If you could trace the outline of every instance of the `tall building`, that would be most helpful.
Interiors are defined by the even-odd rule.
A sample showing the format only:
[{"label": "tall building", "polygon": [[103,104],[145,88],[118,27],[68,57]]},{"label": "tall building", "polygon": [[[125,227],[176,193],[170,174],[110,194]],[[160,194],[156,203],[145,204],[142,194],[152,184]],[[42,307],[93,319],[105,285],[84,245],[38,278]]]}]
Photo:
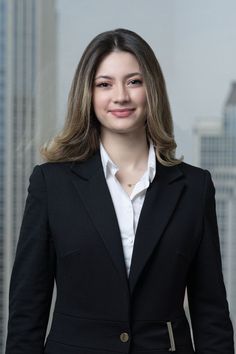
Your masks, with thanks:
[{"label": "tall building", "polygon": [[236,145],[236,82],[233,81],[230,92],[225,104],[224,109],[223,119],[217,122],[209,121],[199,122],[195,129],[196,147],[196,163],[203,168],[211,171],[216,190],[216,205],[220,238],[223,270],[232,319],[236,326],[236,236]]},{"label": "tall building", "polygon": [[57,61],[56,44],[57,40],[56,31],[57,24],[55,0],[0,0],[0,354],[2,353],[5,341],[8,301],[8,292],[10,275],[26,197],[30,174],[34,165],[41,162],[39,154],[39,146],[54,134],[56,126],[56,89]]},{"label": "tall building", "polygon": [[[4,117],[5,113],[4,109],[5,85],[6,81],[4,69],[5,55],[4,30],[5,30],[4,5],[3,0],[0,0],[0,318],[3,319],[3,294],[4,272],[4,219],[4,206],[5,196],[3,192],[4,190],[4,148],[5,144],[4,133]],[[1,319],[0,324],[0,346],[2,345],[3,329],[3,322]]]}]

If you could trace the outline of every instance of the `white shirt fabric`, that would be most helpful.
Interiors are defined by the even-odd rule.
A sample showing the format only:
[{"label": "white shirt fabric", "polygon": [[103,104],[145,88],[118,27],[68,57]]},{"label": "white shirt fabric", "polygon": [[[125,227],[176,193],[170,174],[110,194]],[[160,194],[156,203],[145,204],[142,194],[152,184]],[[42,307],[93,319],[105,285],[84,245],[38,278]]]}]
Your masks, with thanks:
[{"label": "white shirt fabric", "polygon": [[147,188],[154,179],[156,171],[156,157],[153,144],[150,140],[150,143],[147,169],[143,175],[134,187],[130,196],[126,193],[116,177],[116,174],[119,169],[111,159],[100,141],[100,150],[102,163],[107,184],[110,192],[117,218],[120,231],[123,248],[123,252],[128,276],[129,274],[136,231]]}]

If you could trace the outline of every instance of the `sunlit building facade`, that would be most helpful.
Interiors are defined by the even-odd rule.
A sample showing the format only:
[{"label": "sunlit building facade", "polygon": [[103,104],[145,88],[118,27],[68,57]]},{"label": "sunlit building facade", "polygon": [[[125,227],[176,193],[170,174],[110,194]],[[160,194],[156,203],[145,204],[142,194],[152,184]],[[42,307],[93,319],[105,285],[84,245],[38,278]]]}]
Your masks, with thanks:
[{"label": "sunlit building facade", "polygon": [[236,322],[236,232],[236,82],[233,82],[230,91],[224,107],[224,113],[222,121],[213,122],[209,121],[199,122],[195,129],[196,147],[196,163],[203,168],[210,170],[213,178],[216,190],[216,203],[221,247],[223,271],[232,318],[235,326]]},{"label": "sunlit building facade", "polygon": [[55,0],[0,0],[0,354],[4,352],[4,347],[6,331],[9,280],[26,197],[30,174],[34,165],[41,162],[39,154],[39,146],[54,134],[56,127],[56,89],[57,61],[56,48],[57,38],[56,34],[57,22],[55,4]]}]

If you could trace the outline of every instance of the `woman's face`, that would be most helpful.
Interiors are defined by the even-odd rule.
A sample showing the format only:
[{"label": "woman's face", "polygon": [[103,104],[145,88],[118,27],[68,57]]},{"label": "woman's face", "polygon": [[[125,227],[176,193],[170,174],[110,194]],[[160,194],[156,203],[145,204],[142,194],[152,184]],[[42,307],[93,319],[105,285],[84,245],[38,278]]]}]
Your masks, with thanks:
[{"label": "woman's face", "polygon": [[110,132],[115,133],[126,133],[137,132],[141,130],[145,132],[144,128],[146,119],[146,94],[144,82],[140,68],[135,56],[130,53],[122,51],[114,51],[106,56],[99,65],[96,74],[93,89],[93,105],[96,116],[101,125],[102,133],[105,134]]}]

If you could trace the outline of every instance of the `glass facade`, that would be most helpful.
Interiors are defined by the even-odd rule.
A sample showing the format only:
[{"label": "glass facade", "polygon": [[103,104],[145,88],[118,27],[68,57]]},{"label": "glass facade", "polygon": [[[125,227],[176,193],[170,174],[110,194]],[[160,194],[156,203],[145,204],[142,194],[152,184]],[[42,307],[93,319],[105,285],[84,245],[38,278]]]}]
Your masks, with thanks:
[{"label": "glass facade", "polygon": [[[56,75],[55,71],[56,53],[55,49],[56,17],[55,0],[40,1],[34,0],[0,0],[0,354],[4,353],[7,320],[8,314],[8,289],[13,261],[25,204],[30,175],[34,165],[40,163],[39,156],[39,146],[50,137],[52,127],[56,127]],[[45,68],[48,68],[45,76]]]},{"label": "glass facade", "polygon": [[197,127],[196,131],[198,148],[198,163],[202,168],[210,170],[213,178],[216,190],[216,206],[220,239],[223,271],[231,315],[235,327],[236,325],[236,279],[235,275],[236,269],[236,211],[236,83],[233,82],[230,93],[224,108],[224,115],[221,127],[218,131],[210,128],[206,125],[204,131],[204,125]]},{"label": "glass facade", "polygon": [[5,73],[5,46],[6,20],[6,4],[5,0],[0,0],[0,352],[3,345],[3,315],[4,309],[3,298],[4,270],[4,202],[5,198],[4,187],[4,158],[5,136],[4,132],[5,128],[5,86],[6,82]]},{"label": "glass facade", "polygon": [[37,77],[36,64],[36,41],[37,43],[35,24],[36,26],[35,0],[31,1],[25,1],[21,2],[14,0],[13,23],[13,37],[14,57],[12,69],[14,80],[12,87],[12,103],[13,107],[12,134],[12,146],[14,153],[12,157],[12,174],[14,179],[13,184],[12,202],[13,208],[13,228],[12,232],[13,236],[12,258],[14,256],[24,205],[27,188],[28,178],[31,170],[35,161],[35,152],[36,146],[34,142],[35,128],[35,119],[36,109],[35,109]]},{"label": "glass facade", "polygon": [[202,136],[200,145],[201,147],[200,155],[201,157],[201,167],[206,168],[211,170],[219,166],[236,166],[236,153],[235,155],[236,147],[236,136],[229,136],[225,134],[221,136]]}]

